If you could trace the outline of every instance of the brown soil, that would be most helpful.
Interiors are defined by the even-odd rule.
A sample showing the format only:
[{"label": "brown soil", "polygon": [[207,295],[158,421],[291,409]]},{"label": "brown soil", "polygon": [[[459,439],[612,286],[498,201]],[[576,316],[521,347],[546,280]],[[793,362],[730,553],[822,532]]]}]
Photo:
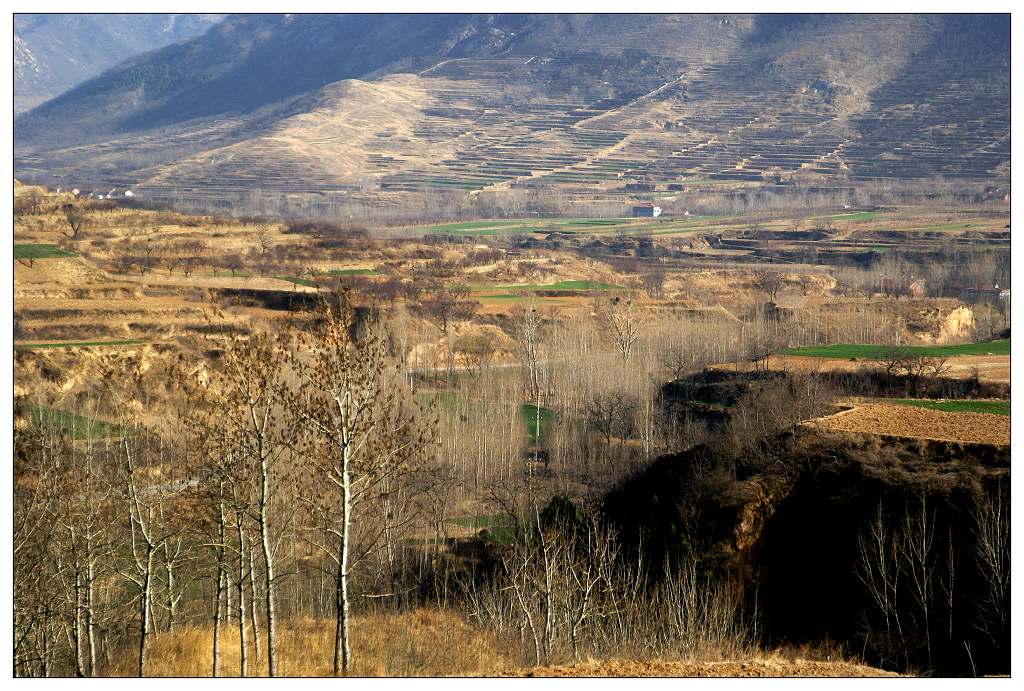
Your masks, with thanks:
[{"label": "brown soil", "polygon": [[700,662],[650,661],[637,660],[582,663],[578,665],[569,665],[511,670],[500,675],[508,677],[895,677],[900,675],[863,665],[846,662],[826,662],[797,659],[793,660],[770,658],[745,661]]},{"label": "brown soil", "polygon": [[1010,416],[968,412],[943,412],[908,406],[888,404],[866,404],[806,423],[831,430],[946,441],[1007,445],[1010,443]]}]

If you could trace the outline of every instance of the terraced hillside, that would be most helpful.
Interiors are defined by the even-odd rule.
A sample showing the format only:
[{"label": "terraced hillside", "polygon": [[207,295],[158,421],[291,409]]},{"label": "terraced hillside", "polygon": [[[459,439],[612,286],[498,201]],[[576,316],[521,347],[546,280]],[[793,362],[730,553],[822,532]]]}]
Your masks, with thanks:
[{"label": "terraced hillside", "polygon": [[[997,15],[605,16],[430,16],[415,23],[405,16],[362,17],[357,21],[367,41],[397,30],[402,37],[363,56],[351,20],[300,15],[293,19],[233,17],[205,36],[127,65],[18,120],[16,128],[17,176],[87,189],[128,186],[151,198],[238,203],[254,190],[338,201],[400,204],[409,194],[433,191],[496,192],[519,189],[555,190],[571,198],[622,200],[693,188],[803,183],[848,186],[867,181],[948,178],[1004,182],[1009,171],[1009,21]],[[261,92],[247,75],[254,69],[273,76],[289,70],[296,75]],[[237,44],[246,48],[231,64],[209,62]],[[409,38],[429,25],[432,37]]]}]

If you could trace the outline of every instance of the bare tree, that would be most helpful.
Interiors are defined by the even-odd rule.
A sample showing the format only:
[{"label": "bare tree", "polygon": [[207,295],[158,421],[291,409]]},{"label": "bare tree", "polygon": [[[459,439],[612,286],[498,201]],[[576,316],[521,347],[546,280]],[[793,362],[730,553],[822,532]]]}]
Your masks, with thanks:
[{"label": "bare tree", "polygon": [[634,302],[632,295],[611,295],[600,302],[597,309],[598,322],[605,337],[612,342],[624,360],[628,361],[643,326],[643,321]]},{"label": "bare tree", "polygon": [[460,336],[455,342],[454,347],[457,353],[461,355],[470,371],[478,376],[482,374],[484,368],[490,364],[497,350],[497,344],[495,336],[489,332],[481,332]]},{"label": "bare tree", "polygon": [[776,299],[778,293],[785,283],[784,274],[778,271],[766,270],[756,270],[752,272],[754,286],[760,291],[765,294],[771,303],[775,303]]},{"label": "bare tree", "polygon": [[926,393],[935,381],[939,379],[949,371],[948,358],[919,355],[906,348],[896,348],[888,351],[880,361],[886,373],[892,376],[902,377],[907,382],[909,395],[915,397],[922,393]]},{"label": "bare tree", "polygon": [[273,246],[273,241],[271,235],[271,228],[261,224],[256,230],[254,237],[255,246],[259,257],[261,260],[265,258],[270,250]]},{"label": "bare tree", "polygon": [[73,204],[66,204],[63,208],[64,217],[68,225],[70,232],[62,233],[73,240],[77,239],[86,219],[86,212],[81,206]]},{"label": "bare tree", "polygon": [[588,400],[586,406],[587,419],[593,428],[599,432],[604,439],[606,447],[610,447],[613,438],[618,437],[622,442],[629,434],[633,425],[632,415],[638,403],[634,398],[620,391],[607,391],[593,394]]},{"label": "bare tree", "polygon": [[658,267],[644,274],[642,279],[643,287],[648,296],[654,299],[661,299],[664,295],[664,286],[666,278],[665,271]]},{"label": "bare tree", "polygon": [[1005,645],[1009,631],[1010,597],[1010,525],[1009,498],[1001,482],[991,490],[982,489],[973,508],[973,516],[977,538],[975,545],[976,557],[984,586],[979,597],[979,607],[985,616],[979,618],[978,626],[996,647]]},{"label": "bare tree", "polygon": [[531,301],[527,304],[513,312],[513,335],[516,341],[520,355],[528,374],[530,399],[539,400],[540,394],[539,349],[542,323],[544,319],[535,302]]},{"label": "bare tree", "polygon": [[[256,536],[262,559],[263,606],[266,614],[268,674],[277,675],[276,568],[276,544],[280,540],[277,496],[281,484],[279,475],[286,470],[282,461],[290,457],[296,434],[294,427],[280,422],[286,363],[280,344],[262,333],[254,333],[245,342],[230,338],[224,343],[222,365],[214,374],[204,392],[215,415],[210,418],[211,436],[218,444],[216,451],[222,459],[230,459],[242,485],[239,493],[252,486],[252,500],[246,494],[236,493],[233,498],[236,503],[236,531],[243,531],[241,524],[249,515],[256,527]],[[240,560],[245,557],[244,535],[239,533]],[[245,571],[238,574],[239,589],[244,585]]]},{"label": "bare tree", "polygon": [[905,651],[906,643],[900,617],[901,613],[898,597],[899,578],[897,556],[896,537],[890,529],[883,511],[883,506],[879,504],[873,517],[866,530],[860,535],[858,543],[859,555],[857,573],[874,605],[881,614],[884,625],[881,641],[874,644],[885,655]]},{"label": "bare tree", "polygon": [[453,382],[454,370],[453,330],[455,322],[471,319],[479,307],[479,303],[469,298],[469,290],[464,287],[452,287],[436,286],[429,290],[429,296],[421,302],[421,306],[441,332],[445,342],[446,354],[446,366],[447,382],[450,387]]},{"label": "bare tree", "polygon": [[296,334],[292,364],[295,377],[288,391],[288,404],[296,425],[305,431],[305,454],[325,483],[321,493],[309,501],[321,527],[320,549],[334,561],[336,617],[333,670],[335,675],[349,674],[351,668],[349,579],[356,564],[365,557],[386,531],[391,521],[388,510],[379,513],[380,524],[371,528],[371,533],[353,553],[353,538],[359,512],[376,497],[388,502],[396,484],[423,461],[434,431],[419,421],[419,407],[388,355],[387,343],[374,324],[363,330],[359,341],[353,339],[354,312],[347,294],[340,295],[338,307],[324,306],[320,331],[311,335]]},{"label": "bare tree", "polygon": [[119,445],[120,459],[114,478],[120,489],[130,534],[129,546],[131,557],[128,568],[120,573],[136,587],[139,618],[139,646],[137,676],[145,677],[148,642],[154,626],[152,614],[154,604],[158,554],[165,543],[182,530],[177,521],[167,521],[162,509],[165,503],[170,501],[184,489],[184,485],[169,478],[163,471],[165,465],[137,434],[132,434],[128,416],[120,405],[118,411],[121,432]]}]

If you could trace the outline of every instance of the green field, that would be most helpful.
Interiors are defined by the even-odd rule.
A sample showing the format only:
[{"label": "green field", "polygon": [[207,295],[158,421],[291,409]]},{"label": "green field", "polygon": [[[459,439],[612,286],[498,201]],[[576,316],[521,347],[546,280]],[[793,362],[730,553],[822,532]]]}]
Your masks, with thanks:
[{"label": "green field", "polygon": [[374,269],[364,268],[354,268],[350,269],[332,269],[326,272],[327,275],[340,276],[363,275],[380,275],[380,273]]},{"label": "green field", "polygon": [[76,256],[75,253],[62,249],[55,245],[51,244],[29,243],[16,243],[13,247],[13,255],[15,260],[64,258]]},{"label": "green field", "polygon": [[833,220],[844,221],[859,221],[872,219],[881,214],[883,212],[875,211],[866,211],[862,212],[842,213],[825,217]]},{"label": "green field", "polygon": [[451,520],[452,523],[478,532],[484,529],[488,530],[487,540],[500,544],[512,544],[515,540],[515,526],[508,517],[502,514],[494,514],[492,515],[483,515],[459,517]]},{"label": "green field", "polygon": [[[426,408],[435,402],[440,406],[451,408],[467,402],[465,398],[457,393],[446,391],[430,391],[426,392],[418,392],[415,396],[421,408]],[[439,375],[444,373],[439,370]]]},{"label": "green field", "polygon": [[1010,401],[979,401],[965,400],[939,401],[919,399],[893,399],[892,403],[946,412],[968,412],[1010,415]]},{"label": "green field", "polygon": [[120,427],[106,422],[85,417],[66,411],[41,406],[37,406],[32,409],[31,420],[33,425],[37,427],[54,429],[67,434],[72,439],[104,438],[120,434]]},{"label": "green field", "polygon": [[606,291],[620,287],[612,284],[595,281],[581,280],[565,280],[549,284],[517,285],[513,285],[493,286],[487,289],[517,291]]},{"label": "green field", "polygon": [[133,339],[122,339],[124,340],[102,341],[71,341],[46,343],[18,344],[14,344],[15,350],[26,349],[69,348],[76,347],[97,347],[110,346],[133,345],[143,344],[145,341]]},{"label": "green field", "polygon": [[[445,391],[421,391],[416,394],[417,401],[422,409],[426,410],[430,405],[435,403],[438,407],[465,414],[482,415],[486,417],[494,416],[496,411],[480,402],[457,393]],[[540,407],[539,432],[538,436],[538,420],[536,404],[526,403],[520,407],[520,414],[528,436],[529,443],[536,444],[543,441],[554,418],[554,413],[550,408]]]},{"label": "green field", "polygon": [[214,271],[207,274],[211,277],[226,278],[249,278],[253,276],[251,273],[243,271],[237,271],[232,273],[231,271]]},{"label": "green field", "polygon": [[547,232],[591,234],[613,234],[634,235],[638,234],[667,235],[703,230],[727,229],[743,223],[744,216],[696,216],[653,219],[644,217],[574,218],[570,217],[537,219],[490,219],[417,226],[411,228],[429,234],[445,234],[475,236],[492,236],[501,234]]},{"label": "green field", "polygon": [[534,404],[526,403],[521,406],[521,413],[527,428],[527,433],[531,444],[537,444],[542,441],[550,428],[550,424],[553,420],[554,416],[554,412],[550,409],[544,407],[540,407],[539,421],[538,418],[538,407]]},{"label": "green field", "polygon": [[[787,355],[843,359],[854,359],[875,360],[884,359],[897,347],[865,344],[834,344],[826,346],[811,346],[783,349],[778,353]],[[991,341],[958,345],[912,346],[902,346],[897,348],[911,355],[933,357],[952,357],[968,355],[1010,355],[1010,339],[1001,339]]]},{"label": "green field", "polygon": [[274,276],[273,278],[277,280],[284,281],[294,284],[315,288],[317,284],[311,280],[297,277],[287,276]]},{"label": "green field", "polygon": [[415,227],[426,233],[433,233],[478,236],[558,230],[565,232],[583,232],[589,230],[596,232],[607,232],[615,227],[636,222],[633,218],[600,218],[596,219],[578,218],[554,218],[550,219],[497,219],[468,221]]}]

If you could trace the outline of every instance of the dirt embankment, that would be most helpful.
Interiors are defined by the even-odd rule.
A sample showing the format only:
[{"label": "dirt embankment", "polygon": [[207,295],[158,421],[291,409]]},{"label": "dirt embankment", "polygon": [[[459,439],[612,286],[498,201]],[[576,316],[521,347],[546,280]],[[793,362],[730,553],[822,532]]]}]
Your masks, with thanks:
[{"label": "dirt embankment", "polygon": [[864,665],[846,662],[828,662],[794,659],[769,658],[744,661],[685,662],[653,660],[636,660],[581,663],[577,665],[566,665],[513,670],[499,675],[505,677],[896,677],[900,675]]},{"label": "dirt embankment", "polygon": [[1010,444],[1010,416],[975,412],[945,412],[910,406],[886,404],[864,404],[842,412],[813,421],[807,424],[829,430],[915,438],[933,440],[988,444],[1003,446]]}]

